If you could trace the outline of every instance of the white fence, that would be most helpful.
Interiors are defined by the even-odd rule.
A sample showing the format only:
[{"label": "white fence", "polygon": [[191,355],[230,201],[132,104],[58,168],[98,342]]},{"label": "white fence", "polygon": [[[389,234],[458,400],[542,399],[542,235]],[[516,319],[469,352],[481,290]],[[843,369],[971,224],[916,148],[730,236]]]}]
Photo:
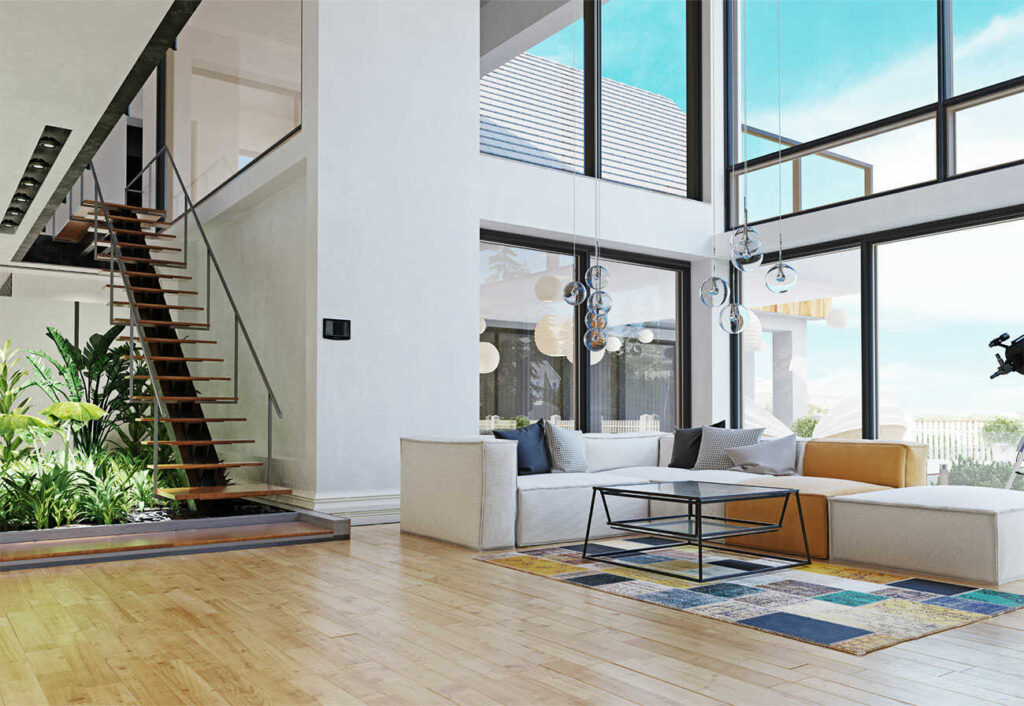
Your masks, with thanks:
[{"label": "white fence", "polygon": [[[978,461],[989,462],[993,461],[993,447],[983,439],[982,430],[988,419],[980,417],[968,418],[946,418],[931,417],[915,419],[915,440],[929,445],[929,459],[953,460],[963,457]],[[1015,446],[1019,439],[1007,439],[1005,443]]]}]

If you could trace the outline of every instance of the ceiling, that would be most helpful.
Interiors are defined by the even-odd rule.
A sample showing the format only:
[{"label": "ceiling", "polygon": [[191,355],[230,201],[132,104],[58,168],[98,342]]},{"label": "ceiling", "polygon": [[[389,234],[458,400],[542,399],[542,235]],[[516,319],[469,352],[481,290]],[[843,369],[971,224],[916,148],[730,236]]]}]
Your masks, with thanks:
[{"label": "ceiling", "polygon": [[45,124],[71,129],[71,134],[15,234],[0,235],[0,263],[9,262],[89,137],[172,5],[171,0],[0,0],[0,24],[5,30],[0,50],[0,203],[7,205]]}]

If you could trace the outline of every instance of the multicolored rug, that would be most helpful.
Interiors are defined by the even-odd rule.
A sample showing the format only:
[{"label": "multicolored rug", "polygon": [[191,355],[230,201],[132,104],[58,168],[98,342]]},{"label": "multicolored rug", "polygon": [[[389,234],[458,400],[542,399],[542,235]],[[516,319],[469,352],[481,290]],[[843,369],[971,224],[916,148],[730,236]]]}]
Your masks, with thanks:
[{"label": "multicolored rug", "polygon": [[[686,572],[696,568],[696,548],[688,547],[655,550],[641,555],[616,557],[637,567],[621,567],[582,558],[582,543],[477,556],[481,561],[799,640],[858,655],[961,626],[1024,607],[1024,595],[929,580],[899,574],[851,568],[818,561],[810,565],[703,584],[644,571],[643,565],[657,564],[663,571]],[[779,562],[705,549],[705,577],[729,574],[741,569],[775,565]],[[604,539],[590,545],[591,554],[623,549],[658,546],[669,541],[650,537]]]}]

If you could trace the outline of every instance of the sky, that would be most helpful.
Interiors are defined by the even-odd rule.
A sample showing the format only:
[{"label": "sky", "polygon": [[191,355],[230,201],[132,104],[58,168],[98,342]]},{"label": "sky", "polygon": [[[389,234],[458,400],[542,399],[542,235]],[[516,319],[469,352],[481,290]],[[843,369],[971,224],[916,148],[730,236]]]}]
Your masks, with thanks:
[{"label": "sky", "polygon": [[[1024,221],[884,246],[879,253],[879,345],[881,393],[917,416],[1024,413],[1024,375],[988,381],[995,362],[986,342],[1000,333],[1024,334],[1024,298],[1020,272],[1024,258]],[[762,0],[750,0],[738,9],[752,30],[747,38],[748,124],[801,140],[813,139],[935,101],[937,88],[936,3],[931,0]],[[670,97],[685,110],[685,21],[680,3],[659,0],[610,0],[603,7],[603,76]],[[952,0],[954,95],[1024,74],[1024,3],[1019,0]],[[834,292],[836,306],[853,311],[852,326],[837,331],[820,322],[810,325],[808,371],[811,402],[833,404],[836,398],[859,394],[858,295],[844,287]],[[837,148],[839,153],[870,165],[874,192],[934,179],[935,147],[934,121],[928,121]],[[958,167],[964,171],[1024,157],[1024,96],[960,112],[957,117]],[[810,207],[864,194],[864,170],[820,157],[803,159],[803,206]],[[749,177],[751,219],[776,216],[780,199],[777,169],[767,169]],[[530,52],[581,68],[583,59],[581,22],[531,48]],[[783,165],[782,212],[792,203],[791,165]],[[750,156],[774,150],[775,143],[748,141]],[[779,50],[782,68],[781,111],[779,105]],[[813,262],[796,263],[811,273]]]}]

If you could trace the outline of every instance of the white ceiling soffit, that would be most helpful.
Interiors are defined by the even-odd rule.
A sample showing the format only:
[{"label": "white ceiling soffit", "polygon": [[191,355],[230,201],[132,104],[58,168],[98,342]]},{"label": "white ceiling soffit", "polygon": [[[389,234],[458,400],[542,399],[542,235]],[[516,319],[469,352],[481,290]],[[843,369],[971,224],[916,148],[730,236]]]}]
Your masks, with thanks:
[{"label": "white ceiling soffit", "polygon": [[0,25],[5,35],[0,45],[0,205],[7,205],[46,124],[72,130],[68,139],[15,234],[0,236],[0,263],[9,261],[56,193],[58,185],[71,169],[159,28],[173,3],[169,0],[0,0]]}]

